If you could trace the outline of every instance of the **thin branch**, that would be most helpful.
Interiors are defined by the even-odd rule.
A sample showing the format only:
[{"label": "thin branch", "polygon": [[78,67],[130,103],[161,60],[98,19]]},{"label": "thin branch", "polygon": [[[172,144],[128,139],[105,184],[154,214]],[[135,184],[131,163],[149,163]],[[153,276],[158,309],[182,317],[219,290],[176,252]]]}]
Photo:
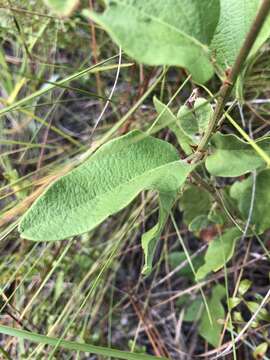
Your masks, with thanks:
[{"label": "thin branch", "polygon": [[194,162],[200,160],[207,145],[209,140],[216,128],[216,126],[222,114],[225,105],[232,90],[234,86],[238,76],[241,71],[243,66],[262,27],[269,13],[270,9],[270,0],[263,0],[262,4],[240,50],[233,66],[228,72],[227,77],[221,86],[217,103],[213,116],[205,133],[200,143],[194,156]]}]

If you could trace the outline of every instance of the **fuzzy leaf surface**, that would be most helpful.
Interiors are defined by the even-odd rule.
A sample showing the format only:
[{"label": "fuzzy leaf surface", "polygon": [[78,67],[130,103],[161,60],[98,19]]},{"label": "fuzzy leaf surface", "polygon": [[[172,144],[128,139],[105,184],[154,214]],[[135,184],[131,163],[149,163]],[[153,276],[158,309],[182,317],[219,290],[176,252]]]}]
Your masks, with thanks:
[{"label": "fuzzy leaf surface", "polygon": [[51,241],[63,239],[90,231],[111,215],[124,208],[143,190],[153,190],[158,192],[160,209],[158,223],[142,237],[142,243],[146,260],[145,274],[150,270],[156,242],[162,230],[180,187],[193,167],[178,160],[177,150],[167,142],[157,139],[135,130],[104,145],[91,157],[81,165],[52,184],[36,201],[23,217],[19,225],[19,230],[23,238],[36,241]]},{"label": "fuzzy leaf surface", "polygon": [[[232,66],[236,58],[253,21],[255,17],[261,2],[260,0],[220,0],[220,16],[219,21],[211,46],[213,54],[219,66],[224,70],[229,67]],[[250,56],[255,53],[270,35],[270,17],[268,17],[251,51]]]},{"label": "fuzzy leaf surface", "polygon": [[150,65],[173,65],[187,68],[197,82],[204,82],[210,79],[213,74],[213,69],[209,55],[210,51],[208,46],[212,40],[219,18],[220,4],[219,0],[150,0],[146,1],[126,0],[106,0],[106,10],[101,14],[92,12],[89,16],[106,30],[117,44],[121,45],[124,51],[139,62]]}]

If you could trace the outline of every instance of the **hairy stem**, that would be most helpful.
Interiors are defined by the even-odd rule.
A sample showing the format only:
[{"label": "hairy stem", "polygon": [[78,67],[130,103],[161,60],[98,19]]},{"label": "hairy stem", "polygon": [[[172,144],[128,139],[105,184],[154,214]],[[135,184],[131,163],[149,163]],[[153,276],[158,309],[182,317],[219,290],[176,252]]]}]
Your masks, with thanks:
[{"label": "hairy stem", "polygon": [[263,0],[262,4],[250,29],[242,46],[240,50],[233,66],[228,72],[227,77],[221,86],[218,98],[217,103],[213,116],[205,133],[201,141],[198,146],[196,153],[194,155],[194,163],[201,159],[203,153],[208,143],[210,138],[215,130],[217,124],[222,114],[225,105],[227,101],[232,89],[234,86],[238,76],[241,71],[243,66],[262,27],[269,13],[270,9],[270,0]]}]

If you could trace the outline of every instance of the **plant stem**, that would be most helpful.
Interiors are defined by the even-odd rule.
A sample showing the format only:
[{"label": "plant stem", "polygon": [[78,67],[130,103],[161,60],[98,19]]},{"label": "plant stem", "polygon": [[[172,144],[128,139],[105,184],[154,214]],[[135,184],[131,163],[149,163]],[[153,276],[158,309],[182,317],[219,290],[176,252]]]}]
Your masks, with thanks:
[{"label": "plant stem", "polygon": [[218,205],[221,210],[223,211],[231,225],[235,225],[235,221],[232,220],[237,216],[233,212],[231,208],[230,209],[226,208],[224,203],[221,199],[216,190],[215,187],[210,184],[206,181],[195,171],[194,170],[191,174],[191,178],[196,182],[199,187],[201,187],[208,192],[213,199]]},{"label": "plant stem", "polygon": [[222,114],[225,105],[232,90],[234,86],[238,76],[242,69],[243,65],[246,60],[259,33],[269,13],[270,9],[270,0],[263,0],[262,4],[259,10],[253,23],[252,24],[244,42],[240,50],[233,66],[228,72],[227,76],[220,89],[217,104],[213,116],[210,121],[209,125],[201,141],[198,146],[197,150],[194,155],[194,162],[196,162],[201,159],[201,158],[210,138],[215,130],[217,124]]}]

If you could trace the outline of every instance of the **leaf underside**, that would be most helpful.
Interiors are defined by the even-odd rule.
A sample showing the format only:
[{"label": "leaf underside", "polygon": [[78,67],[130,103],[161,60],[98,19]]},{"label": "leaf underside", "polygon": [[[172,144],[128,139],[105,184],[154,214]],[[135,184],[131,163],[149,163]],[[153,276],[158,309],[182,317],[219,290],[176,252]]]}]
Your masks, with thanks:
[{"label": "leaf underside", "polygon": [[94,13],[90,13],[90,17],[104,28],[110,35],[114,41],[123,47],[124,51],[139,62],[151,65],[173,65],[187,68],[195,80],[202,83],[210,79],[213,74],[213,68],[209,58],[210,51],[208,47],[212,39],[218,22],[220,6],[219,1],[213,0],[183,0],[179,1],[171,0],[150,0],[146,1],[126,0],[106,0],[107,8],[102,14]]},{"label": "leaf underside", "polygon": [[[230,177],[235,177],[243,175],[251,171],[259,168],[265,166],[265,162],[249,144],[241,140],[236,136],[232,134],[225,135],[217,132],[211,139],[211,146],[212,153],[206,159],[206,168],[213,176]],[[256,142],[258,146],[270,155],[270,137],[259,140]]]}]

